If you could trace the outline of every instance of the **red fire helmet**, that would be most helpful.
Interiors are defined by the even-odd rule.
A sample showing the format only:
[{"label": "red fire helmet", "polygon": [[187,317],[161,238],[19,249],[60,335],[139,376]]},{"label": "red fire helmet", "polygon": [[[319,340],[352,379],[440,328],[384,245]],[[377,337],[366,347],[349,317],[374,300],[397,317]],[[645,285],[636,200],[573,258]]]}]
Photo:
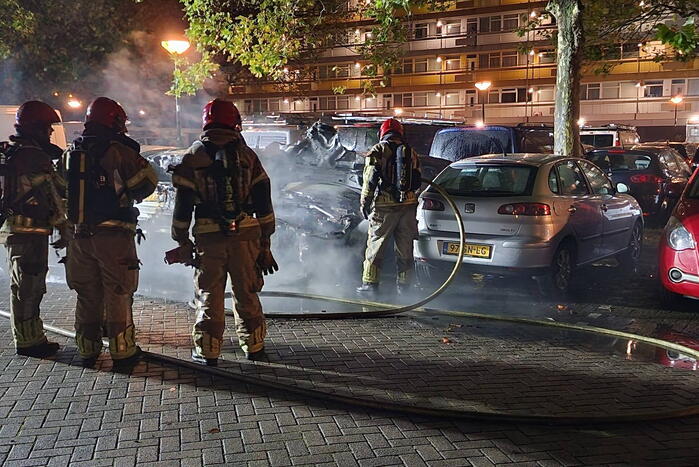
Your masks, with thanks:
[{"label": "red fire helmet", "polygon": [[45,103],[40,101],[28,101],[21,105],[16,112],[16,125],[21,127],[36,126],[40,125],[45,126],[49,126],[55,123],[60,123],[60,118],[57,112],[52,107]]},{"label": "red fire helmet", "polygon": [[383,138],[384,135],[390,132],[398,133],[402,136],[404,132],[402,124],[398,120],[390,118],[383,122],[380,128],[379,135],[380,138]]},{"label": "red fire helmet", "polygon": [[242,124],[242,120],[239,112],[235,105],[231,102],[220,99],[217,98],[206,104],[203,110],[202,116],[203,128],[205,129],[212,124],[218,124],[233,128],[239,127]]},{"label": "red fire helmet", "polygon": [[119,131],[126,131],[126,127],[127,115],[123,107],[113,100],[106,97],[98,97],[88,106],[86,116],[85,122],[96,122]]}]

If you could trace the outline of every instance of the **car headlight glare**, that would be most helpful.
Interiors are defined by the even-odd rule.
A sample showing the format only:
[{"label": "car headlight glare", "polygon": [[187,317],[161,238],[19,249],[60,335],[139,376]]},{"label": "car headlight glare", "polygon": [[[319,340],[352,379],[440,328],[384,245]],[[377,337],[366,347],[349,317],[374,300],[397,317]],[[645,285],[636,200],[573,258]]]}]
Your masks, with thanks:
[{"label": "car headlight glare", "polygon": [[671,217],[667,224],[666,231],[668,245],[674,250],[679,251],[696,248],[696,244],[692,235],[677,218]]}]

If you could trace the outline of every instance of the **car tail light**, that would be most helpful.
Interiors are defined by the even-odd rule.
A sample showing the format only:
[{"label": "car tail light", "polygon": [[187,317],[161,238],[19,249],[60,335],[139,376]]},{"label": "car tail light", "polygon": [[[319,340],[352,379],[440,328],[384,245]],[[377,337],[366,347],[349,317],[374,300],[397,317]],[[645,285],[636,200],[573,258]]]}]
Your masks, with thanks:
[{"label": "car tail light", "polygon": [[639,175],[634,175],[629,178],[632,183],[645,183],[658,184],[662,182],[663,178],[659,176],[652,174],[637,174]]},{"label": "car tail light", "polygon": [[445,208],[444,204],[440,201],[428,198],[424,198],[422,201],[422,209],[426,210],[435,211],[443,211],[446,209]]},{"label": "car tail light", "polygon": [[618,150],[613,149],[608,151],[607,152],[607,153],[612,154],[623,154],[626,152],[622,149],[618,149]]},{"label": "car tail light", "polygon": [[514,203],[502,205],[498,210],[498,214],[509,215],[536,216],[545,216],[551,214],[551,210],[549,205],[542,203]]},{"label": "car tail light", "polygon": [[618,147],[622,146],[620,139],[617,139],[615,142],[615,146],[619,146]]}]

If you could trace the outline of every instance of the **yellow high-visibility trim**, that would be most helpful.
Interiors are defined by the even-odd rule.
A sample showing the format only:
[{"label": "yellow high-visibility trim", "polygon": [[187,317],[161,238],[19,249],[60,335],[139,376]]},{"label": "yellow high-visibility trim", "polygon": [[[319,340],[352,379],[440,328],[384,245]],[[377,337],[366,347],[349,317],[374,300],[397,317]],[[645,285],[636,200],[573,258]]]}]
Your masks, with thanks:
[{"label": "yellow high-visibility trim", "polygon": [[[78,223],[84,223],[85,217],[84,209],[85,207],[85,180],[82,176],[79,184],[78,217]],[[79,157],[81,158],[80,165],[80,174],[84,175],[86,171],[86,156],[87,155],[83,154]]]},{"label": "yellow high-visibility trim", "polygon": [[367,283],[375,284],[379,282],[379,268],[370,262],[364,261],[363,268],[362,282]]},{"label": "yellow high-visibility trim", "polygon": [[180,175],[174,174],[172,178],[172,180],[173,186],[178,187],[188,188],[196,191],[196,186],[194,182]]},{"label": "yellow high-visibility trim", "polygon": [[124,229],[135,232],[136,230],[136,224],[117,220],[107,220],[97,225],[97,227],[105,227],[110,228],[115,227]]},{"label": "yellow high-visibility trim", "polygon": [[100,340],[97,341],[89,339],[85,337],[80,334],[76,334],[75,342],[78,348],[79,353],[82,358],[90,358],[97,357],[101,353],[102,347],[102,341]]},{"label": "yellow high-visibility trim", "polygon": [[[193,231],[194,235],[217,232],[221,231],[221,226],[215,219],[207,218],[200,218],[195,220]],[[238,229],[258,228],[261,225],[258,219],[247,216],[238,222]]]},{"label": "yellow high-visibility trim", "polygon": [[260,224],[274,223],[275,221],[275,217],[274,213],[272,213],[257,219]]},{"label": "yellow high-visibility trim", "polygon": [[172,225],[173,227],[181,229],[189,229],[189,228],[191,221],[181,221],[173,218]]},{"label": "yellow high-visibility trim", "polygon": [[253,186],[259,182],[264,180],[268,180],[269,178],[267,174],[263,172],[263,173],[259,175],[254,179],[252,181],[250,185],[251,186]]},{"label": "yellow high-visibility trim", "polygon": [[109,339],[109,343],[110,353],[113,360],[128,358],[134,355],[138,350],[135,340],[135,329],[134,325],[129,325],[123,332],[114,337]]},{"label": "yellow high-visibility trim", "polygon": [[17,347],[32,347],[46,341],[46,337],[43,330],[43,322],[39,317],[21,321],[13,321],[13,336]]},{"label": "yellow high-visibility trim", "polygon": [[153,185],[157,185],[157,176],[153,168],[150,165],[140,170],[132,177],[126,181],[126,186],[131,190],[145,180],[150,181]]}]

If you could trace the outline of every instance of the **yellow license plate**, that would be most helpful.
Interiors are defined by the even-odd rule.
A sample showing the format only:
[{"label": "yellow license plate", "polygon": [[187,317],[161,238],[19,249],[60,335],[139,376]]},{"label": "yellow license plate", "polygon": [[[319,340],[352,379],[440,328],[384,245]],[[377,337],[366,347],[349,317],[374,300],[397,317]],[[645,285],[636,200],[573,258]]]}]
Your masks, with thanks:
[{"label": "yellow license plate", "polygon": [[[472,257],[485,258],[491,258],[491,245],[468,244],[464,244],[464,256]],[[443,249],[443,253],[449,255],[458,255],[459,251],[459,242],[445,242]]]}]

